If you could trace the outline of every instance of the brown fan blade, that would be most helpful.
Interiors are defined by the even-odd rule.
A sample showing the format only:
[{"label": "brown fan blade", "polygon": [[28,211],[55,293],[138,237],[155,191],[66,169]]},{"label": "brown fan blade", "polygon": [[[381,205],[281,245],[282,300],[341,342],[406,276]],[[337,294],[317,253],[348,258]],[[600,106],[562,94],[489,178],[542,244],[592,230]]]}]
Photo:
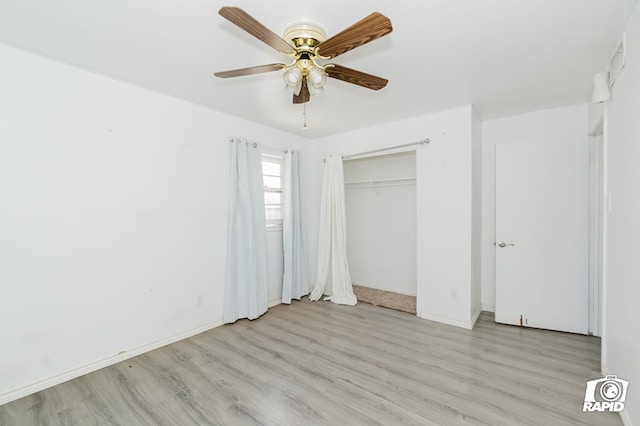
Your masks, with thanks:
[{"label": "brown fan blade", "polygon": [[330,77],[374,90],[379,90],[387,86],[388,80],[383,78],[372,75],[342,66],[338,65],[330,66],[325,69],[326,74]]},{"label": "brown fan blade", "polygon": [[300,93],[297,95],[293,94],[293,103],[296,104],[302,104],[310,101],[310,93],[308,89],[306,78],[304,78],[302,82],[302,87],[301,85]]},{"label": "brown fan blade", "polygon": [[339,33],[331,37],[322,43],[318,49],[318,54],[325,57],[332,58],[384,36],[392,31],[392,25],[390,20],[385,16],[377,12],[375,12],[368,16]]},{"label": "brown fan blade", "polygon": [[241,69],[237,69],[226,71],[213,73],[216,77],[225,78],[229,78],[250,75],[263,73],[281,70],[286,65],[277,63],[276,64],[272,64],[250,67]]},{"label": "brown fan blade", "polygon": [[296,52],[292,46],[241,9],[237,7],[224,6],[219,10],[219,14],[237,26],[260,40],[266,44],[284,54],[292,54]]}]

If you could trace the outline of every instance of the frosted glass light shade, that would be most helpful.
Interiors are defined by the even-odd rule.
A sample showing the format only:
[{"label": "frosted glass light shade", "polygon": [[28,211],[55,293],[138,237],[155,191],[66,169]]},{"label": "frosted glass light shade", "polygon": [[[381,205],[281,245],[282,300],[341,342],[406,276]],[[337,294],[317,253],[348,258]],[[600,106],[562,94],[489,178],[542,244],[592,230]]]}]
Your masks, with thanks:
[{"label": "frosted glass light shade", "polygon": [[326,81],[326,76],[323,70],[316,67],[312,67],[308,73],[308,82],[310,86],[316,89],[322,89]]},{"label": "frosted glass light shade", "polygon": [[284,80],[286,85],[286,89],[293,94],[298,95],[300,91],[302,84],[302,71],[297,66],[293,66],[285,71],[283,75]]},{"label": "frosted glass light shade", "polygon": [[286,70],[283,77],[284,77],[285,83],[290,86],[296,86],[300,80],[302,75],[302,74],[301,70],[297,67],[294,66]]},{"label": "frosted glass light shade", "polygon": [[593,86],[592,103],[599,103],[610,100],[611,94],[609,84],[609,72],[607,71],[594,74],[593,79]]}]

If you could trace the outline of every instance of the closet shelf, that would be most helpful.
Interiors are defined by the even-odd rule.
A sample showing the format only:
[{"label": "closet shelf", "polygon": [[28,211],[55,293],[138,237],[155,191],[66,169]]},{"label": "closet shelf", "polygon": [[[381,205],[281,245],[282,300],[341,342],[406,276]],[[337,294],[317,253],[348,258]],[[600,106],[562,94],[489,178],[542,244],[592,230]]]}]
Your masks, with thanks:
[{"label": "closet shelf", "polygon": [[345,182],[345,188],[364,188],[381,187],[394,186],[411,185],[415,185],[416,181],[416,177],[404,177],[400,178],[391,178],[381,179],[367,180],[353,181]]}]

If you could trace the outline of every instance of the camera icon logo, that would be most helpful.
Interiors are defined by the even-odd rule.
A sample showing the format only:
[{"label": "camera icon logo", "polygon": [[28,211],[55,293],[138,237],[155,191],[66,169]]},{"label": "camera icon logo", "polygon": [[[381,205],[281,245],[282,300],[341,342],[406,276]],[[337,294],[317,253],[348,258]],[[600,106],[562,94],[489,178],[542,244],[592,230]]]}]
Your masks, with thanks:
[{"label": "camera icon logo", "polygon": [[629,382],[619,378],[615,375],[608,375],[603,378],[587,381],[583,408],[583,412],[621,412],[624,408]]}]

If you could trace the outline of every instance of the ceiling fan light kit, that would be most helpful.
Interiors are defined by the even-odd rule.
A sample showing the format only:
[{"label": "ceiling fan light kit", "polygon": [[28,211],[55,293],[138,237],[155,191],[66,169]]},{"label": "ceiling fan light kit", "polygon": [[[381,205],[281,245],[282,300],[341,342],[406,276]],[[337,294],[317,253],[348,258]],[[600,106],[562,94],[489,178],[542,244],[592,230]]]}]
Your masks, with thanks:
[{"label": "ceiling fan light kit", "polygon": [[326,66],[319,65],[316,61],[317,56],[316,50],[319,45],[326,40],[326,33],[318,26],[308,22],[301,22],[293,25],[287,28],[284,33],[284,39],[289,42],[296,49],[296,53],[293,57],[293,62],[285,68],[284,77],[287,89],[299,97],[302,86],[302,80],[305,79],[307,83],[307,88],[311,94],[317,94],[321,92],[326,81],[326,74],[324,70]]},{"label": "ceiling fan light kit", "polygon": [[241,9],[236,7],[222,7],[218,13],[232,23],[281,53],[290,56],[293,61],[289,64],[271,64],[214,73],[216,77],[229,78],[268,72],[284,69],[283,77],[286,89],[293,94],[293,104],[307,103],[310,99],[310,95],[322,92],[328,76],[333,78],[374,90],[378,90],[386,86],[388,80],[332,63],[321,65],[317,60],[329,60],[365,44],[382,37],[393,31],[390,20],[382,14],[375,12],[335,35],[327,39],[326,34],[322,28],[310,22],[298,22],[288,27],[284,33],[284,39],[278,36]]}]

